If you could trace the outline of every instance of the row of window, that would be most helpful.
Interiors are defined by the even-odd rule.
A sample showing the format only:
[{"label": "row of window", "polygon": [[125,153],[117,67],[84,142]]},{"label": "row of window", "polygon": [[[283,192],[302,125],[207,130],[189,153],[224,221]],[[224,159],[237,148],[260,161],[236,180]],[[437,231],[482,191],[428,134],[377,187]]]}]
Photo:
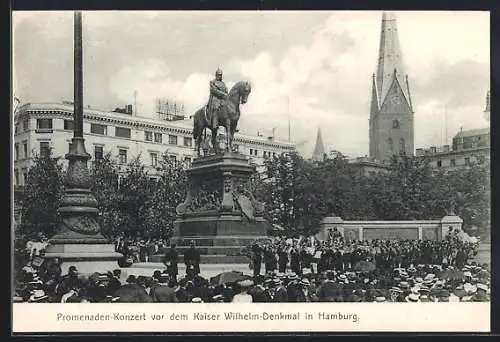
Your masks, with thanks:
[{"label": "row of window", "polygon": [[[470,157],[465,157],[464,160],[464,165],[468,165],[467,166],[471,165],[471,161]],[[485,159],[481,157],[474,158],[478,164],[483,164],[485,160]],[[449,166],[451,167],[455,167],[456,165],[456,160],[454,159],[450,159],[450,163]],[[436,165],[438,168],[443,167],[443,165],[442,160],[437,160]]]},{"label": "row of window", "polygon": [[[276,155],[276,153],[275,152],[263,151],[263,157],[266,158],[275,157]],[[249,149],[249,155],[252,156],[258,156],[259,152],[257,149]]]},{"label": "row of window", "polygon": [[[45,118],[41,119],[37,119],[37,131],[41,131],[43,132],[51,130],[53,126],[53,119]],[[144,140],[148,142],[163,143],[163,134],[150,131],[144,131]],[[106,125],[91,123],[90,128],[90,133],[100,135],[106,135],[108,134]],[[131,129],[123,127],[115,127],[115,136],[123,138],[131,138]],[[74,130],[74,120],[64,120],[64,130]],[[168,135],[168,145],[178,145],[178,136],[174,135]],[[192,137],[183,137],[183,147],[193,147],[193,141]],[[268,158],[276,156],[276,152],[263,151],[263,157]],[[250,156],[258,156],[260,152],[256,149],[250,149],[249,152]],[[26,119],[26,125],[29,126],[29,121]]]},{"label": "row of window", "polygon": [[[118,156],[118,160],[120,164],[128,164],[128,153],[127,149],[119,149]],[[103,158],[103,146],[94,146],[94,160],[98,160]],[[150,165],[154,167],[158,167],[158,160],[159,154],[156,152],[150,152]],[[189,165],[192,160],[190,156],[185,156],[183,162]],[[176,155],[170,155],[169,157],[171,161],[176,162],[178,161]]]},{"label": "row of window", "polygon": [[[44,119],[37,119],[37,131],[45,131],[52,130],[53,126],[52,119],[42,118]],[[158,133],[149,131],[145,131],[144,140],[157,143],[162,143],[163,141],[162,137],[163,137],[162,133]],[[106,135],[108,134],[106,125],[91,123],[90,128],[90,132],[93,134],[102,135]],[[124,127],[115,127],[115,136],[123,138],[131,138],[131,129]],[[64,130],[74,130],[74,120],[64,120]],[[178,145],[178,137],[174,135],[168,135],[168,144],[173,145]],[[183,146],[188,147],[192,147],[193,141],[191,137],[184,137]]]}]

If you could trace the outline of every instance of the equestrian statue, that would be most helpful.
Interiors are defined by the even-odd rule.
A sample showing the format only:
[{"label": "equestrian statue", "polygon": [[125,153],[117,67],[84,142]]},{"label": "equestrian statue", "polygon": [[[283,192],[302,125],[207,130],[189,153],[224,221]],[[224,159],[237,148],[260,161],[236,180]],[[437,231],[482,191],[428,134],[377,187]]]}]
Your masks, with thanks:
[{"label": "equestrian statue", "polygon": [[199,157],[201,155],[200,150],[202,144],[206,138],[206,129],[211,129],[212,147],[216,153],[219,152],[220,148],[217,142],[218,127],[223,126],[225,129],[227,139],[226,146],[226,151],[233,151],[233,143],[234,134],[237,130],[237,126],[240,115],[239,105],[247,102],[251,90],[251,86],[250,82],[244,81],[237,82],[228,93],[227,88],[222,79],[222,70],[218,68],[215,75],[215,79],[210,81],[210,97],[207,105],[195,112],[194,119],[193,135],[195,142],[195,148]]}]

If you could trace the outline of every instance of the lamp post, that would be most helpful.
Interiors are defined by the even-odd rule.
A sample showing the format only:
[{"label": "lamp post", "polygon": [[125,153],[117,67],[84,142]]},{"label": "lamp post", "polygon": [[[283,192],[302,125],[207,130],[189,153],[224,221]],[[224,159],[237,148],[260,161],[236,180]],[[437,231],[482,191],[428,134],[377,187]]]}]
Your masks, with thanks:
[{"label": "lamp post", "polygon": [[91,273],[95,271],[100,271],[104,267],[109,268],[109,261],[117,261],[121,256],[101,233],[100,218],[97,207],[98,203],[91,191],[91,180],[87,163],[91,156],[86,152],[83,135],[83,87],[82,48],[82,13],[77,10],[74,14],[74,125],[72,143],[65,157],[68,161],[68,167],[65,182],[65,191],[58,211],[60,215],[57,234],[50,239],[50,245],[46,253],[46,259],[60,258],[63,262],[64,269],[74,264],[82,273]]},{"label": "lamp post", "polygon": [[100,238],[100,226],[98,220],[98,216],[97,201],[94,196],[90,191],[91,181],[87,163],[91,156],[86,152],[83,135],[83,79],[82,56],[82,17],[81,12],[77,11],[74,14],[74,125],[72,141],[69,152],[65,157],[68,161],[68,167],[65,182],[65,192],[59,210],[61,218],[59,225],[59,233],[57,237],[62,237],[61,234],[67,237],[76,238],[85,238],[96,235],[95,237]]}]

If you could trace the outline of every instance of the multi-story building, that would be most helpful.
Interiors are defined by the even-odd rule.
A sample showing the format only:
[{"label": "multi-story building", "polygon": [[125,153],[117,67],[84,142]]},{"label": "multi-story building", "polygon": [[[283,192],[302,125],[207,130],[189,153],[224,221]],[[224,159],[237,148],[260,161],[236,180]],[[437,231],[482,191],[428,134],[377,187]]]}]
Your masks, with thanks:
[{"label": "multi-story building", "polygon": [[[430,165],[435,168],[445,168],[466,167],[472,165],[481,165],[490,160],[490,127],[485,128],[466,130],[461,130],[452,138],[452,145],[432,146],[429,148],[418,148],[415,154],[419,157],[425,157],[430,161]],[[485,110],[483,112],[487,121],[489,122],[491,97],[489,90],[487,93]]]},{"label": "multi-story building", "polygon": [[[108,112],[85,107],[83,117],[83,127],[86,149],[93,159],[99,159],[109,152],[122,164],[129,162],[133,157],[140,155],[143,162],[147,165],[154,167],[159,161],[160,156],[166,153],[175,161],[189,163],[195,156],[194,145],[191,120],[178,120],[154,119],[136,116],[131,108],[127,107],[123,110]],[[52,149],[54,156],[63,157],[69,150],[69,145],[73,136],[73,105],[69,103],[28,103],[17,108],[14,120],[15,125],[14,146],[14,181],[16,185],[23,185],[27,177],[27,173],[35,154],[43,155]],[[235,134],[234,143],[239,152],[248,156],[251,162],[255,163],[258,167],[263,165],[265,159],[278,154],[290,152],[295,150],[295,145],[290,142],[279,141],[271,138]]]},{"label": "multi-story building", "polygon": [[471,165],[480,165],[490,160],[490,128],[484,128],[462,131],[462,130],[455,135],[452,141],[452,146],[448,145],[440,146],[432,146],[426,149],[420,148],[416,150],[417,157],[424,157],[429,160],[431,167],[438,168],[446,168],[467,167]]}]

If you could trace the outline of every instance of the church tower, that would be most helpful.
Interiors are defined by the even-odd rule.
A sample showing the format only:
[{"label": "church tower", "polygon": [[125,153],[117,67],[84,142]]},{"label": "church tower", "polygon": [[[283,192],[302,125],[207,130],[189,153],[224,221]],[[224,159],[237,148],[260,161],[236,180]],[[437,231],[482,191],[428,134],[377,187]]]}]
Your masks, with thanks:
[{"label": "church tower", "polygon": [[321,129],[319,128],[318,127],[316,143],[313,152],[312,157],[312,161],[319,162],[323,161],[325,158],[325,153],[324,146],[321,133]]},{"label": "church tower", "polygon": [[400,46],[395,15],[383,12],[382,18],[379,55],[376,73],[372,78],[372,93],[369,124],[369,152],[370,158],[380,161],[389,160],[391,156],[403,152],[407,155],[414,155],[414,117],[409,86],[408,77],[405,72]]}]

